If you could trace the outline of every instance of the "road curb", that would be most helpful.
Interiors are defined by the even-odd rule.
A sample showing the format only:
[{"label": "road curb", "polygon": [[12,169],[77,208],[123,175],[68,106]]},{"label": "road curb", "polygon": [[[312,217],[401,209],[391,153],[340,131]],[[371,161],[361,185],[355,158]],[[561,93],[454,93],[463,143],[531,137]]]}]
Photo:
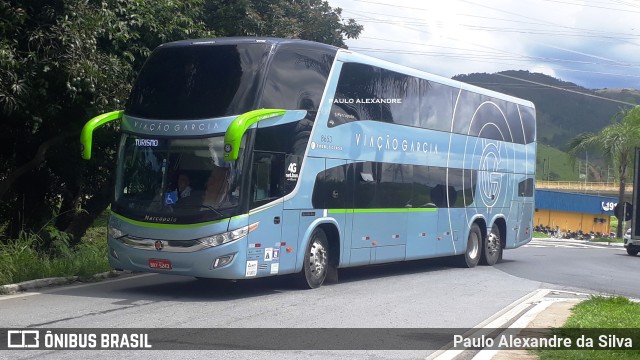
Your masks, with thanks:
[{"label": "road curb", "polygon": [[80,281],[87,282],[117,277],[125,274],[132,273],[129,271],[122,271],[112,270],[110,271],[96,274],[88,278],[83,278],[78,276],[60,277],[45,278],[41,279],[30,280],[13,284],[0,285],[0,295],[12,295],[21,292],[42,288],[54,286],[65,285]]},{"label": "road curb", "polygon": [[[547,289],[536,289],[511,303],[503,309],[477,325],[468,331],[465,335],[469,335],[473,333],[479,333],[484,331],[488,328],[498,328],[503,327],[511,321],[520,318],[533,307],[541,302],[553,290]],[[441,349],[427,356],[424,360],[452,360],[466,351],[468,349],[453,349],[453,343],[451,342]]]}]

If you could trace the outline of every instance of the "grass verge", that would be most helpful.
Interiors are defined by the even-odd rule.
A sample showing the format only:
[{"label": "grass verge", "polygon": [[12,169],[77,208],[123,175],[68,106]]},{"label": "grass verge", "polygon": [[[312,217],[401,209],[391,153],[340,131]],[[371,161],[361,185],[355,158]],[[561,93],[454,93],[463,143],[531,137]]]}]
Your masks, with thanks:
[{"label": "grass verge", "polygon": [[[562,328],[556,329],[561,335],[564,329],[585,329],[635,329],[640,328],[640,304],[632,302],[624,297],[607,297],[595,296],[575,306],[572,312],[572,314]],[[542,360],[547,360],[556,359],[560,360],[589,359],[605,360],[612,359],[636,359],[640,358],[640,350],[597,350],[593,349],[585,350],[537,350],[533,352]]]},{"label": "grass verge", "polygon": [[44,278],[77,276],[88,280],[92,275],[110,270],[107,258],[106,231],[106,223],[109,211],[105,211],[88,230],[80,243],[74,246],[70,246],[67,238],[59,236],[54,240],[52,248],[45,251],[41,250],[42,239],[34,234],[22,233],[19,238],[10,240],[5,244],[0,244],[0,285],[10,284],[30,280]]},{"label": "grass verge", "polygon": [[590,240],[592,242],[612,243],[623,243],[624,241],[623,239],[619,238],[595,238]]}]

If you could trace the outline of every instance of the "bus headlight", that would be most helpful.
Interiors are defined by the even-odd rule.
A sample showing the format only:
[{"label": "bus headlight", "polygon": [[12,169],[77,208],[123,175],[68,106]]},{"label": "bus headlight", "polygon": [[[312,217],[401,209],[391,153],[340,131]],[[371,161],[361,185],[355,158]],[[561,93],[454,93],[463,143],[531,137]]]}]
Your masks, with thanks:
[{"label": "bus headlight", "polygon": [[208,247],[212,247],[217,246],[234,241],[240,239],[244,237],[249,233],[257,228],[259,224],[259,222],[253,224],[231,231],[202,238],[198,239],[199,242]]},{"label": "bus headlight", "polygon": [[127,234],[120,230],[110,225],[108,225],[108,235],[115,239],[118,239],[123,237],[127,235]]}]

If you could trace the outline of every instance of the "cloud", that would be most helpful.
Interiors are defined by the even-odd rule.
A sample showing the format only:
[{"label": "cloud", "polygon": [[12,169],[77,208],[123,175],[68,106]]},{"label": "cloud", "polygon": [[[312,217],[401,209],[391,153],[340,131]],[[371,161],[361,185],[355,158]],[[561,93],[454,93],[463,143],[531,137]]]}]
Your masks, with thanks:
[{"label": "cloud", "polygon": [[515,1],[509,0],[462,0],[440,1],[397,0],[390,4],[381,0],[329,0],[330,6],[342,8],[344,18],[354,18],[365,28],[359,39],[347,40],[347,45],[355,51],[447,77],[476,72],[494,72],[508,70],[524,70],[543,73],[590,88],[615,87],[640,88],[640,27],[636,26],[640,13],[640,3],[612,1],[548,0]]}]

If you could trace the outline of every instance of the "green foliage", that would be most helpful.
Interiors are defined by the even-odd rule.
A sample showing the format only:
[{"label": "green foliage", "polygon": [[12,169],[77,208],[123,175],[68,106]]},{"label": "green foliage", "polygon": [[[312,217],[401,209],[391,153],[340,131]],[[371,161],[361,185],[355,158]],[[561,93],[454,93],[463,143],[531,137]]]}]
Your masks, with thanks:
[{"label": "green foliage", "polygon": [[611,297],[595,296],[575,306],[570,317],[564,325],[565,328],[640,328],[640,318],[636,315],[640,313],[640,304],[633,302],[626,298],[622,297]]},{"label": "green foliage", "polygon": [[97,273],[104,272],[110,269],[107,258],[106,235],[106,228],[94,229],[93,233],[101,232],[105,235],[95,242],[92,238],[86,238],[80,243],[74,246],[69,245],[70,235],[61,232],[54,228],[49,236],[54,239],[52,246],[45,250],[44,242],[41,237],[32,233],[22,232],[17,239],[10,240],[4,244],[0,243],[0,285],[42,278],[78,276],[82,278],[88,278]]},{"label": "green foliage", "polygon": [[[640,311],[640,304],[633,302],[626,298],[622,297],[611,297],[595,296],[580,303],[573,308],[572,314],[564,325],[558,330],[560,335],[563,334],[562,329],[636,329],[640,327],[640,317],[637,316]],[[543,350],[545,351],[535,351],[541,360],[554,359],[637,359],[640,355],[640,351],[636,350]]]},{"label": "green foliage", "polygon": [[[591,149],[597,150],[613,163],[617,175],[619,180],[619,186],[618,203],[623,203],[625,190],[625,185],[629,176],[636,147],[640,146],[640,106],[628,109],[620,109],[613,118],[611,124],[607,126],[597,133],[591,133],[587,132],[579,134],[572,139],[569,143],[569,155],[574,157],[579,153]],[[622,237],[622,224],[620,223],[617,228],[617,237]]]},{"label": "green foliage", "polygon": [[331,8],[326,0],[306,0],[300,1],[278,0],[270,1],[248,0],[231,1],[217,0],[215,1],[206,1],[207,15],[206,23],[213,31],[221,36],[266,36],[304,39],[333,45],[345,48],[344,38],[357,38],[363,28],[354,19],[342,20],[342,10],[338,8]]}]

